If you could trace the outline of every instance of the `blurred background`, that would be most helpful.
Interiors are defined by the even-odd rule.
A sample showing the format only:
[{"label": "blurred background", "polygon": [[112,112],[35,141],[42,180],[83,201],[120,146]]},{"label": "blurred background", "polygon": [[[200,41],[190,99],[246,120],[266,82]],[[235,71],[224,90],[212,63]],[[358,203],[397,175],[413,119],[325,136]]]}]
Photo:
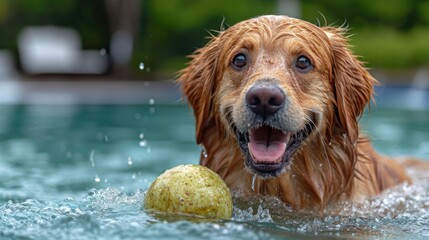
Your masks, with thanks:
[{"label": "blurred background", "polygon": [[[428,88],[429,83],[429,0],[327,0],[323,1],[311,0],[222,0],[215,1],[163,0],[64,0],[60,1],[40,0],[0,0],[0,79],[3,91],[1,100],[6,101],[37,99],[29,95],[41,95],[64,92],[69,94],[64,101],[80,94],[76,99],[81,100],[87,95],[91,95],[93,100],[98,92],[107,101],[112,98],[112,92],[107,87],[123,92],[132,99],[140,100],[140,88],[153,82],[174,79],[176,72],[185,66],[189,54],[206,43],[210,32],[219,30],[222,25],[229,26],[245,19],[265,14],[282,14],[301,18],[310,22],[321,25],[348,26],[355,52],[371,68],[374,75],[383,83],[409,85],[419,88]],[[52,81],[64,83],[53,85]],[[111,83],[119,81],[126,84]]]},{"label": "blurred background", "polygon": [[232,222],[220,224],[159,221],[141,210],[144,192],[155,178],[167,169],[180,164],[198,163],[203,147],[195,144],[195,127],[192,111],[182,100],[180,88],[174,81],[177,72],[186,65],[187,55],[206,44],[211,33],[246,19],[265,14],[282,14],[301,18],[318,25],[348,26],[353,49],[370,68],[372,73],[383,85],[376,88],[374,111],[365,111],[360,123],[380,153],[396,156],[409,155],[429,160],[429,0],[100,0],[0,0],[0,239],[135,239],[196,238],[258,239],[287,237],[288,233],[303,239],[318,237],[333,238],[381,238],[426,239],[428,235],[428,201],[427,172],[411,175],[425,184],[412,188],[402,188],[388,197],[370,202],[371,206],[363,205],[363,211],[375,209],[373,216],[360,217],[360,209],[349,217],[331,218],[302,218],[289,213],[280,225],[267,222],[265,210],[245,210]]}]

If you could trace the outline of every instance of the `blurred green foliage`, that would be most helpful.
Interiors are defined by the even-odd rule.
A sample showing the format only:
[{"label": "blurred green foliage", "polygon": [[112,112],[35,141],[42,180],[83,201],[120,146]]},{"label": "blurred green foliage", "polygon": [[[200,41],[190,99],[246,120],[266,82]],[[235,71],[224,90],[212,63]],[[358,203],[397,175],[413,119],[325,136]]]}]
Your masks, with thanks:
[{"label": "blurred green foliage", "polygon": [[350,39],[356,53],[362,57],[369,67],[378,68],[412,68],[429,65],[429,44],[427,43],[429,38],[429,1],[425,0],[380,0],[376,1],[370,0],[327,0],[323,1],[311,0],[303,0],[303,19],[316,23],[318,18],[322,24],[325,24],[325,17],[327,23],[335,26],[339,26],[345,23],[349,28]]},{"label": "blurred green foliage", "polygon": [[[174,74],[178,69],[182,68],[187,60],[185,57],[190,54],[196,49],[203,46],[208,40],[207,38],[210,34],[220,30],[223,23],[226,27],[248,18],[266,14],[271,14],[275,12],[276,1],[272,0],[215,0],[217,1],[201,0],[197,1],[191,0],[151,0],[143,2],[142,27],[140,33],[140,44],[137,49],[135,61],[142,61],[155,73]],[[133,65],[137,66],[136,62]]]},{"label": "blurred green foliage", "polygon": [[[354,50],[370,67],[383,68],[411,68],[429,65],[429,17],[429,1],[425,0],[319,0],[301,0],[302,18],[315,24],[340,26],[344,24],[350,28],[351,42],[354,46]],[[260,15],[277,13],[277,0],[142,0],[139,33],[135,47],[134,56],[130,67],[136,73],[146,76],[155,76],[172,77],[176,71],[182,68],[187,60],[185,56],[205,44],[210,33],[238,22],[242,20]],[[0,0],[0,48],[16,49],[16,35],[24,26],[50,24],[73,27],[79,31],[82,37],[84,48],[109,48],[109,28],[105,5],[105,0],[63,0],[59,1],[43,0]],[[138,66],[140,62],[144,62],[146,71],[139,71]]]}]

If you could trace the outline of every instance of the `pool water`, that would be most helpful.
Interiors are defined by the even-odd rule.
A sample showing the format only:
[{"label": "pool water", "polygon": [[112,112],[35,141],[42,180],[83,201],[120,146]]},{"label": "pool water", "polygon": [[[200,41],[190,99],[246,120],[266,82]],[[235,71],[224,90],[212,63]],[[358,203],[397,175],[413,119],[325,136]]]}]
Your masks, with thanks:
[{"label": "pool water", "polygon": [[[208,221],[170,216],[159,217],[145,213],[142,209],[145,191],[156,177],[167,169],[180,164],[197,163],[201,148],[194,143],[194,123],[191,111],[187,106],[180,104],[150,104],[143,105],[0,105],[0,239],[226,239],[304,239],[317,237],[323,239],[347,238],[360,239],[427,239],[429,235],[429,180],[427,172],[415,170],[411,173],[416,180],[416,184],[411,186],[401,185],[361,204],[345,203],[338,211],[319,214],[306,212],[296,212],[274,199],[235,199],[233,219],[226,221]],[[381,152],[392,155],[411,155],[429,160],[429,109],[410,110],[380,107],[367,112],[361,121],[366,131],[374,140],[375,147]]]}]

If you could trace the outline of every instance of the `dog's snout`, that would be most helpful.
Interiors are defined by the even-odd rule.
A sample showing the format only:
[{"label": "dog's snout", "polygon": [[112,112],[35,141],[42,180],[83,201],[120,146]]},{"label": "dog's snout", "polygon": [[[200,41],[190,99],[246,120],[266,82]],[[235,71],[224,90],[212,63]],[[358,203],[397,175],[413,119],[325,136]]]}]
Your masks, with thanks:
[{"label": "dog's snout", "polygon": [[246,93],[246,100],[247,104],[251,111],[258,115],[263,116],[264,118],[274,114],[284,105],[285,101],[285,95],[279,87],[275,86],[258,85],[253,87]]}]

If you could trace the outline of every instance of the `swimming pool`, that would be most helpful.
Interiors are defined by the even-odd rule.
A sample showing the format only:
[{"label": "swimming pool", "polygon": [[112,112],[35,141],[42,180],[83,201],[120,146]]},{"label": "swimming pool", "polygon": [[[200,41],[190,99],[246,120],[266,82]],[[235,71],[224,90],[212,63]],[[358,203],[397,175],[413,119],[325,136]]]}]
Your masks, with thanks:
[{"label": "swimming pool", "polygon": [[[201,148],[194,143],[194,123],[191,110],[184,104],[158,104],[156,100],[141,105],[71,104],[60,105],[6,104],[0,106],[0,238],[25,239],[256,239],[305,239],[311,237],[326,238],[387,239],[402,238],[425,239],[429,236],[429,180],[426,173],[412,173],[419,181],[413,186],[400,186],[362,204],[345,204],[341,213],[316,215],[309,213],[296,213],[273,199],[251,199],[247,206],[236,202],[233,219],[229,221],[196,221],[191,219],[157,218],[142,211],[144,192],[155,178],[168,168],[181,164],[197,162]],[[380,101],[381,103],[364,116],[361,123],[374,140],[375,147],[381,152],[396,156],[409,154],[429,160],[429,108],[410,109]],[[384,97],[399,100],[388,93],[393,89],[384,92]]]}]

